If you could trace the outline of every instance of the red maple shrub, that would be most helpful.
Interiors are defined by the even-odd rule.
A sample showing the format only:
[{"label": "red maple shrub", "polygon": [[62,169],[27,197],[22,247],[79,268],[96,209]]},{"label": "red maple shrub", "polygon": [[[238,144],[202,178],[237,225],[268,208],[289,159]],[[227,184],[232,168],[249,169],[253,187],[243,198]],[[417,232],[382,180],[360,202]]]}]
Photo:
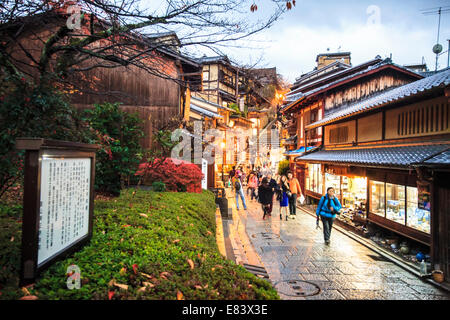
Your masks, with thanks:
[{"label": "red maple shrub", "polygon": [[144,184],[150,184],[153,182],[160,181],[164,182],[168,191],[202,193],[201,182],[203,175],[199,167],[195,164],[170,158],[163,160],[158,158],[151,162],[141,163],[138,170],[135,175],[140,176],[144,176]]}]

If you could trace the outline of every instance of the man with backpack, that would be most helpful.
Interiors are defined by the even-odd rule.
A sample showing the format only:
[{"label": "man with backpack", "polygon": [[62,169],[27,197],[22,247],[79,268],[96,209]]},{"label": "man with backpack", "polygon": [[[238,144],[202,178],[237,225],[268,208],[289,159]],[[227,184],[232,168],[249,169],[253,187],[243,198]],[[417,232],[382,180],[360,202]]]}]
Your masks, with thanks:
[{"label": "man with backpack", "polygon": [[241,199],[244,207],[244,210],[247,210],[247,208],[241,180],[237,172],[234,181],[235,198],[236,202],[237,210],[240,210],[239,205],[239,195]]},{"label": "man with backpack", "polygon": [[327,190],[327,194],[323,196],[320,200],[316,211],[317,219],[317,224],[319,220],[319,216],[322,221],[323,225],[323,229],[325,244],[330,245],[330,239],[331,231],[334,219],[336,218],[336,214],[338,214],[342,207],[337,197],[334,196],[334,188],[330,186]]}]

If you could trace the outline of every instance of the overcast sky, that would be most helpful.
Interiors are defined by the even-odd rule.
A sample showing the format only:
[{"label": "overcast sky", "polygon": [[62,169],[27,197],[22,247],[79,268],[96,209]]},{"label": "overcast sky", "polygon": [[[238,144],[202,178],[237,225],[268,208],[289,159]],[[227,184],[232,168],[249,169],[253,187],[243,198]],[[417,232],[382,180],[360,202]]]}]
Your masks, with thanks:
[{"label": "overcast sky", "polygon": [[[301,74],[312,70],[316,65],[315,59],[317,54],[326,52],[329,47],[330,52],[345,51],[351,52],[351,63],[355,65],[371,59],[378,55],[384,58],[391,54],[395,63],[403,65],[408,64],[421,63],[423,57],[430,70],[435,70],[435,56],[431,50],[437,39],[438,15],[423,15],[420,10],[442,6],[450,6],[450,1],[429,0],[393,1],[381,1],[345,0],[339,1],[323,0],[317,1],[297,0],[295,8],[284,15],[273,27],[262,32],[246,43],[260,49],[223,49],[234,60],[244,63],[255,62],[262,54],[264,61],[261,66],[268,67],[277,66],[277,71],[292,83]],[[441,14],[440,42],[443,46],[443,51],[447,51],[450,37],[450,14]],[[447,52],[439,57],[439,69],[447,67]]]}]

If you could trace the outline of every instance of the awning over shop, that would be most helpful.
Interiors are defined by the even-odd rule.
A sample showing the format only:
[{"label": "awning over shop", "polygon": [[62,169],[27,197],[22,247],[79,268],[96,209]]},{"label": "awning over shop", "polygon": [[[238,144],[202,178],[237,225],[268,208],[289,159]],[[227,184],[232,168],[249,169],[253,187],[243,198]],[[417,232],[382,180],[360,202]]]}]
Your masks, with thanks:
[{"label": "awning over shop", "polygon": [[339,163],[381,166],[409,166],[423,163],[444,153],[448,153],[450,149],[450,144],[435,144],[433,145],[387,146],[357,149],[331,150],[321,150],[297,157],[296,160],[303,161],[310,161]]},{"label": "awning over shop", "polygon": [[[303,145],[301,148],[294,150],[287,151],[283,154],[286,155],[291,155],[289,156],[295,155],[299,155],[305,152],[305,148]],[[308,147],[307,146],[306,151],[310,151],[312,149],[316,147]]]},{"label": "awning over shop", "polygon": [[424,160],[424,164],[435,165],[450,165],[450,150],[447,150],[425,161]]},{"label": "awning over shop", "polygon": [[190,109],[193,111],[209,118],[222,118],[222,116],[217,113],[207,110],[196,105],[191,103],[190,105]]}]

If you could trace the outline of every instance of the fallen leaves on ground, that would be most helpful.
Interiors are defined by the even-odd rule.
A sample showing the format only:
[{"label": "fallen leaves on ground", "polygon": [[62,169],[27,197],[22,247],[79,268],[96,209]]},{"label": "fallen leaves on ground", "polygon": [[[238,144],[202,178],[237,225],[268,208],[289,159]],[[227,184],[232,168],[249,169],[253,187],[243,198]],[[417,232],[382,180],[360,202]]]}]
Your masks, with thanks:
[{"label": "fallen leaves on ground", "polygon": [[195,266],[194,267],[194,263],[191,259],[187,259],[187,261],[191,269],[192,270],[193,270]]},{"label": "fallen leaves on ground", "polygon": [[117,284],[113,278],[108,284],[111,288],[113,286],[126,290],[128,290],[128,285],[118,283]]},{"label": "fallen leaves on ground", "polygon": [[27,295],[22,297],[18,300],[38,300],[38,297],[34,295]]},{"label": "fallen leaves on ground", "polygon": [[143,285],[146,287],[151,287],[152,288],[156,286],[152,283],[150,282],[149,282],[143,282]]},{"label": "fallen leaves on ground", "polygon": [[178,290],[177,293],[177,300],[185,300],[184,297],[183,293],[182,292]]},{"label": "fallen leaves on ground", "polygon": [[160,273],[160,277],[166,280],[168,279],[166,278],[170,276],[170,273],[165,271]]},{"label": "fallen leaves on ground", "polygon": [[154,277],[145,273],[141,272],[140,273],[141,275],[149,279],[153,279]]}]

